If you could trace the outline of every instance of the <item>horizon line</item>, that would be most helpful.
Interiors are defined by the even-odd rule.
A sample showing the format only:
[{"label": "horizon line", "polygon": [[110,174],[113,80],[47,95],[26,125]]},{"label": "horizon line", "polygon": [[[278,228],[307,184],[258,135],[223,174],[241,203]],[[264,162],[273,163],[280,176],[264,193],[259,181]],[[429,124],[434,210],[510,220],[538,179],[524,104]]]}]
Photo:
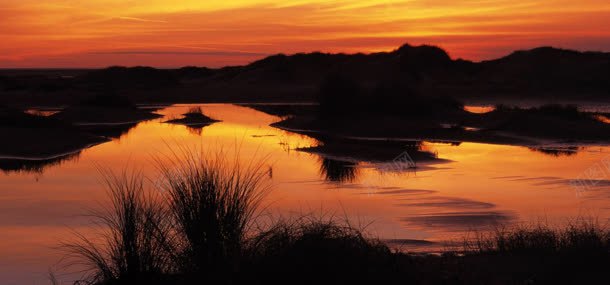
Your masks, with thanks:
[{"label": "horizon line", "polygon": [[[549,48],[566,51],[570,51],[584,54],[593,53],[610,54],[610,51],[596,50],[583,50],[567,48],[549,45],[542,45],[530,48],[521,49],[517,49],[503,56],[491,59],[481,60],[475,60],[465,59],[460,57],[456,58],[452,58],[449,52],[445,49],[437,45],[428,44],[412,45],[408,43],[405,43],[389,51],[361,52],[352,52],[354,53],[338,52],[335,53],[331,52],[314,51],[306,52],[299,52],[288,54],[282,52],[269,54],[265,56],[261,54],[262,57],[241,65],[225,65],[217,67],[213,67],[202,65],[161,66],[149,65],[126,65],[114,64],[102,66],[78,67],[0,67],[0,70],[6,71],[7,70],[95,70],[104,69],[112,67],[124,67],[128,68],[137,67],[148,67],[156,69],[174,70],[187,67],[191,67],[215,69],[219,69],[231,67],[242,67],[247,66],[255,62],[274,56],[282,55],[289,56],[320,53],[330,55],[361,55],[359,54],[369,55],[394,52],[407,45],[413,47],[420,47],[425,46],[438,48],[444,51],[450,58],[453,61],[461,60],[476,63],[488,62],[504,58],[518,52],[529,51],[544,48]],[[116,52],[110,51],[105,52],[95,52],[92,54],[116,54]],[[124,54],[124,50],[118,54]]]}]

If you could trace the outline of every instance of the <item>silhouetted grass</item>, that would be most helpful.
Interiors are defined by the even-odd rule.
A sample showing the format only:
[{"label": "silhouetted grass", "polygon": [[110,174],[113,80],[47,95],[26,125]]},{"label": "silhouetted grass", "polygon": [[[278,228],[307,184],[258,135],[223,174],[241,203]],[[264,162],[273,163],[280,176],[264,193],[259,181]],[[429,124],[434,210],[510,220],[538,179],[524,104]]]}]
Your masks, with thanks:
[{"label": "silhouetted grass", "polygon": [[546,225],[524,226],[511,229],[499,229],[489,234],[478,237],[474,242],[468,242],[466,252],[487,253],[496,253],[501,254],[505,253],[516,254],[539,254],[562,253],[587,254],[591,252],[604,252],[608,255],[610,248],[610,232],[595,222],[587,221],[578,221],[560,229],[554,229]]},{"label": "silhouetted grass", "polygon": [[196,106],[194,107],[190,107],[188,111],[184,115],[184,116],[193,115],[203,115],[203,111],[201,107],[200,106]]},{"label": "silhouetted grass", "polygon": [[580,148],[578,147],[573,146],[569,146],[567,147],[557,147],[553,148],[539,147],[529,147],[530,150],[548,155],[557,157],[566,156],[571,156],[575,155],[579,152]]},{"label": "silhouetted grass", "polygon": [[347,223],[340,223],[333,219],[321,219],[307,216],[289,222],[285,221],[275,222],[270,229],[263,231],[252,238],[248,245],[249,253],[248,260],[250,265],[246,268],[244,276],[257,276],[251,280],[255,284],[281,284],[290,280],[290,284],[367,284],[396,283],[407,280],[410,274],[404,274],[409,267],[397,268],[396,255],[383,243],[376,239],[366,237],[363,232]]},{"label": "silhouetted grass", "polygon": [[118,175],[108,170],[102,170],[102,175],[107,187],[110,204],[108,209],[93,213],[96,224],[101,228],[98,236],[93,239],[77,232],[78,241],[74,243],[66,243],[62,246],[68,254],[68,262],[72,265],[84,266],[86,274],[84,280],[92,284],[108,284],[152,280],[161,275],[172,271],[173,264],[170,259],[170,252],[166,250],[166,239],[165,235],[169,233],[165,219],[166,215],[163,205],[154,195],[146,192],[144,188],[144,177],[139,173],[129,173],[125,171]]},{"label": "silhouetted grass", "polygon": [[464,256],[455,260],[462,269],[467,268],[468,274],[467,278],[485,283],[509,284],[578,284],[607,283],[610,279],[607,273],[607,266],[610,262],[610,231],[594,222],[586,221],[579,221],[561,228],[554,228],[544,225],[539,225],[527,227],[518,227],[506,230],[498,230],[492,233],[478,237],[475,241],[467,241]]},{"label": "silhouetted grass", "polygon": [[163,179],[162,187],[167,194],[167,201],[175,231],[180,240],[177,246],[180,254],[177,264],[182,273],[198,275],[208,279],[222,278],[234,271],[239,264],[247,231],[254,218],[267,189],[263,182],[266,175],[263,162],[252,162],[246,167],[240,166],[239,161],[227,161],[224,152],[206,153],[182,148],[175,151],[168,161],[159,163]]}]

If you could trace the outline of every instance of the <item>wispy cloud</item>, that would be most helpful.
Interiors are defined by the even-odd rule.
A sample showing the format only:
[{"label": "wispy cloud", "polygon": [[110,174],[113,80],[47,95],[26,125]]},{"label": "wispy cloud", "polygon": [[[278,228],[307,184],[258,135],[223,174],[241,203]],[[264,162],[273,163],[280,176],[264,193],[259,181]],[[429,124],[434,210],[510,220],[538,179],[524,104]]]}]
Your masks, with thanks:
[{"label": "wispy cloud", "polygon": [[113,18],[124,20],[140,22],[144,22],[159,23],[167,23],[167,21],[159,20],[155,20],[140,18],[134,17],[119,16]]},{"label": "wispy cloud", "polygon": [[[415,44],[435,44],[447,49],[452,56],[478,60],[501,56],[512,50],[534,47],[538,45],[555,45],[567,48],[610,50],[610,3],[606,0],[526,0],[522,1],[506,0],[466,1],[434,0],[340,0],[336,1],[314,0],[247,0],[213,1],[186,0],[182,1],[158,0],[139,1],[95,0],[77,2],[69,0],[42,1],[38,0],[6,0],[0,8],[0,39],[5,47],[0,49],[10,52],[5,57],[34,60],[53,55],[88,54],[88,62],[106,63],[103,55],[127,55],[131,54],[175,56],[185,60],[187,55],[213,57],[219,62],[224,58],[242,58],[244,63],[251,57],[283,52],[287,53],[317,51],[332,52],[369,52],[393,49],[406,41]],[[149,65],[165,64],[151,56]],[[184,49],[178,47],[202,47],[203,51]]]},{"label": "wispy cloud", "polygon": [[176,56],[184,55],[182,56],[191,55],[214,56],[221,56],[233,57],[237,56],[254,57],[261,57],[269,55],[265,53],[247,52],[231,51],[163,51],[141,50],[123,50],[119,51],[99,51],[89,52],[89,54],[114,55],[178,55]]}]

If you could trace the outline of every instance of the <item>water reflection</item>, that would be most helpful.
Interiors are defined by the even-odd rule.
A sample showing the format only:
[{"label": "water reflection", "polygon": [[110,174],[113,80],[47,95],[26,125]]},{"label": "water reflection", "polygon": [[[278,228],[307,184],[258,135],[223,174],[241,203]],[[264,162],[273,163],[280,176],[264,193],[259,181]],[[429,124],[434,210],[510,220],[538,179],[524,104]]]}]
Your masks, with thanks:
[{"label": "water reflection", "polygon": [[59,110],[54,110],[36,109],[28,109],[24,111],[27,114],[44,117],[49,117],[61,111]]},{"label": "water reflection", "polygon": [[82,125],[78,127],[85,133],[106,138],[115,139],[119,139],[126,135],[140,123],[138,122],[134,123],[123,123],[119,124],[99,125]]},{"label": "water reflection", "polygon": [[[280,119],[248,108],[222,104],[201,104],[204,113],[223,121],[206,127],[202,133],[194,133],[185,126],[161,123],[167,118],[184,114],[193,105],[179,105],[159,110],[165,117],[130,126],[120,138],[82,150],[79,155],[69,159],[54,161],[42,166],[45,175],[35,182],[36,174],[15,169],[36,170],[34,166],[7,163],[5,167],[10,174],[0,176],[0,275],[6,284],[24,284],[45,283],[47,268],[58,260],[57,241],[66,239],[71,234],[67,227],[83,229],[88,219],[81,218],[91,208],[107,202],[104,189],[100,184],[94,165],[108,166],[119,171],[129,161],[154,182],[157,169],[151,161],[151,155],[168,155],[167,142],[187,147],[205,147],[211,151],[222,148],[228,150],[238,142],[244,161],[257,155],[269,155],[269,172],[274,188],[265,204],[271,215],[300,215],[305,212],[333,213],[366,223],[374,221],[367,230],[385,240],[408,243],[414,247],[439,247],[449,240],[461,239],[463,235],[497,224],[537,221],[542,217],[549,222],[564,223],[571,218],[585,214],[604,219],[610,216],[610,176],[590,181],[597,186],[578,196],[568,182],[579,177],[593,166],[602,163],[610,154],[609,147],[585,147],[569,155],[552,155],[523,147],[474,143],[410,142],[394,142],[385,140],[321,138],[322,143],[314,138],[276,129],[268,126]],[[389,172],[383,163],[389,164],[406,151],[418,165],[415,170]]]},{"label": "water reflection", "polygon": [[411,207],[437,208],[470,209],[488,209],[496,207],[491,203],[477,201],[469,199],[453,197],[433,196],[435,197],[431,197],[412,199],[402,199],[400,206]]},{"label": "water reflection", "polygon": [[198,136],[201,136],[203,132],[203,129],[210,125],[211,124],[207,124],[203,125],[185,125],[186,128],[190,134]]},{"label": "water reflection", "polygon": [[533,151],[538,152],[552,156],[558,157],[561,156],[571,156],[576,155],[580,148],[575,146],[568,146],[566,147],[532,147],[528,148]]},{"label": "water reflection", "polygon": [[422,162],[443,162],[444,160],[438,158],[438,154],[427,149],[423,141],[400,141],[383,139],[351,138],[324,136],[317,136],[313,135],[311,136],[321,142],[318,146],[303,148],[298,150],[341,159],[347,161],[383,163],[394,162],[402,159],[406,155],[409,159],[415,163]]},{"label": "water reflection", "polygon": [[488,105],[477,106],[473,105],[468,105],[470,106],[464,106],[464,110],[465,110],[472,113],[481,114],[487,113],[495,110],[496,109],[494,106]]},{"label": "water reflection", "polygon": [[320,168],[320,172],[323,177],[328,181],[333,182],[352,182],[356,180],[358,172],[357,164],[353,162],[322,157],[319,157]]},{"label": "water reflection", "polygon": [[81,152],[80,151],[75,153],[53,158],[47,159],[0,159],[0,169],[5,173],[35,173],[42,174],[45,169],[51,167],[58,166],[67,161],[77,160]]},{"label": "water reflection", "polygon": [[496,211],[480,211],[478,212],[448,212],[417,215],[401,219],[411,226],[422,228],[441,230],[442,231],[454,231],[483,230],[489,230],[499,226],[505,225],[515,218],[508,213]]},{"label": "water reflection", "polygon": [[[341,138],[326,136],[313,136],[322,142],[318,145],[297,150],[317,154],[321,177],[330,182],[351,183],[357,180],[359,172],[362,167],[367,167],[375,169],[381,173],[392,173],[396,174],[407,173],[414,173],[419,169],[426,169],[428,164],[442,163],[446,161],[438,158],[438,153],[428,149],[423,141],[395,141],[360,139]],[[461,143],[452,142],[448,145],[457,146]]]}]

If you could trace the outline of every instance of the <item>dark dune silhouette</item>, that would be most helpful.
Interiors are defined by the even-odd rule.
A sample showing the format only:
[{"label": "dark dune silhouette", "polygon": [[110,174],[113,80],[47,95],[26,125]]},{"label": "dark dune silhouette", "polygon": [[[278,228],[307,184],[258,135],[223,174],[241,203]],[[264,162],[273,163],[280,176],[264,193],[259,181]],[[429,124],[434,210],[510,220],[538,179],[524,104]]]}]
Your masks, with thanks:
[{"label": "dark dune silhouette", "polygon": [[250,86],[254,89],[253,97],[264,96],[262,90],[273,92],[272,87],[282,91],[282,86],[292,86],[295,90],[285,97],[296,97],[303,92],[308,92],[310,97],[316,95],[310,93],[330,74],[341,74],[365,85],[374,85],[389,79],[406,82],[426,95],[449,95],[461,98],[475,97],[492,100],[501,95],[508,97],[536,99],[561,98],[579,99],[596,98],[603,99],[610,88],[607,70],[610,63],[610,54],[606,53],[579,52],[550,48],[540,48],[527,51],[520,51],[496,60],[481,62],[474,62],[458,59],[452,60],[443,49],[431,46],[411,46],[407,44],[391,52],[367,54],[329,54],[319,53],[271,56],[243,67],[218,70],[217,74],[202,81],[202,85],[212,86],[217,82],[231,82],[230,86],[223,84],[229,90]]},{"label": "dark dune silhouette", "polygon": [[130,125],[142,121],[162,117],[160,115],[153,113],[149,110],[141,110],[126,97],[110,92],[106,92],[87,98],[80,103],[68,107],[52,117],[69,122],[75,125],[122,125],[120,124]]},{"label": "dark dune silhouette", "polygon": [[[6,94],[0,103],[29,104],[42,101],[48,104],[80,100],[96,91],[110,87],[138,103],[159,102],[251,102],[266,101],[291,102],[314,101],[317,88],[330,74],[338,74],[352,79],[369,88],[387,81],[402,82],[421,95],[447,95],[455,98],[493,101],[509,99],[549,100],[556,99],[583,100],[605,100],[610,89],[610,54],[599,52],[581,52],[545,47],[515,52],[500,59],[478,62],[450,58],[443,49],[432,46],[413,46],[406,44],[393,51],[368,54],[331,54],[315,52],[290,55],[278,54],[259,60],[247,65],[214,69],[191,66],[173,70],[164,70],[147,67],[114,67],[98,70],[70,70],[62,72],[70,76],[58,76],[59,71],[33,71],[25,73],[10,70],[0,71],[0,85]],[[51,98],[40,95],[51,92],[55,95]],[[17,96],[26,91],[30,96]]]},{"label": "dark dune silhouette", "polygon": [[446,117],[463,116],[468,114],[463,108],[463,104],[449,97],[431,96],[422,96],[417,90],[417,85],[406,83],[398,79],[386,79],[370,87],[361,84],[355,79],[338,74],[332,74],[323,80],[319,87],[317,99],[321,116],[337,117],[356,114],[363,115],[376,115],[408,117],[412,119],[425,119],[419,121],[441,120]]},{"label": "dark dune silhouette", "polygon": [[171,71],[139,66],[127,68],[127,67],[114,66],[108,68],[89,72],[76,77],[76,81],[80,84],[85,85],[87,88],[107,90],[109,88],[117,90],[120,89],[150,89],[174,86],[178,84],[178,79]]},{"label": "dark dune silhouette", "polygon": [[608,71],[610,67],[610,54],[599,52],[580,52],[549,47],[541,47],[530,50],[518,51],[497,60],[481,62],[481,70],[477,75],[479,82],[494,82],[498,86],[502,86],[506,89],[515,91],[526,90],[545,92],[549,92],[549,95],[558,96],[562,95],[567,96],[573,93],[571,97],[576,99],[584,93],[598,93],[602,95],[610,90],[610,75]]},{"label": "dark dune silhouette", "polygon": [[202,67],[191,66],[187,66],[176,70],[174,72],[177,77],[182,80],[197,79],[199,79],[214,75],[215,74],[215,70],[210,68]]}]

